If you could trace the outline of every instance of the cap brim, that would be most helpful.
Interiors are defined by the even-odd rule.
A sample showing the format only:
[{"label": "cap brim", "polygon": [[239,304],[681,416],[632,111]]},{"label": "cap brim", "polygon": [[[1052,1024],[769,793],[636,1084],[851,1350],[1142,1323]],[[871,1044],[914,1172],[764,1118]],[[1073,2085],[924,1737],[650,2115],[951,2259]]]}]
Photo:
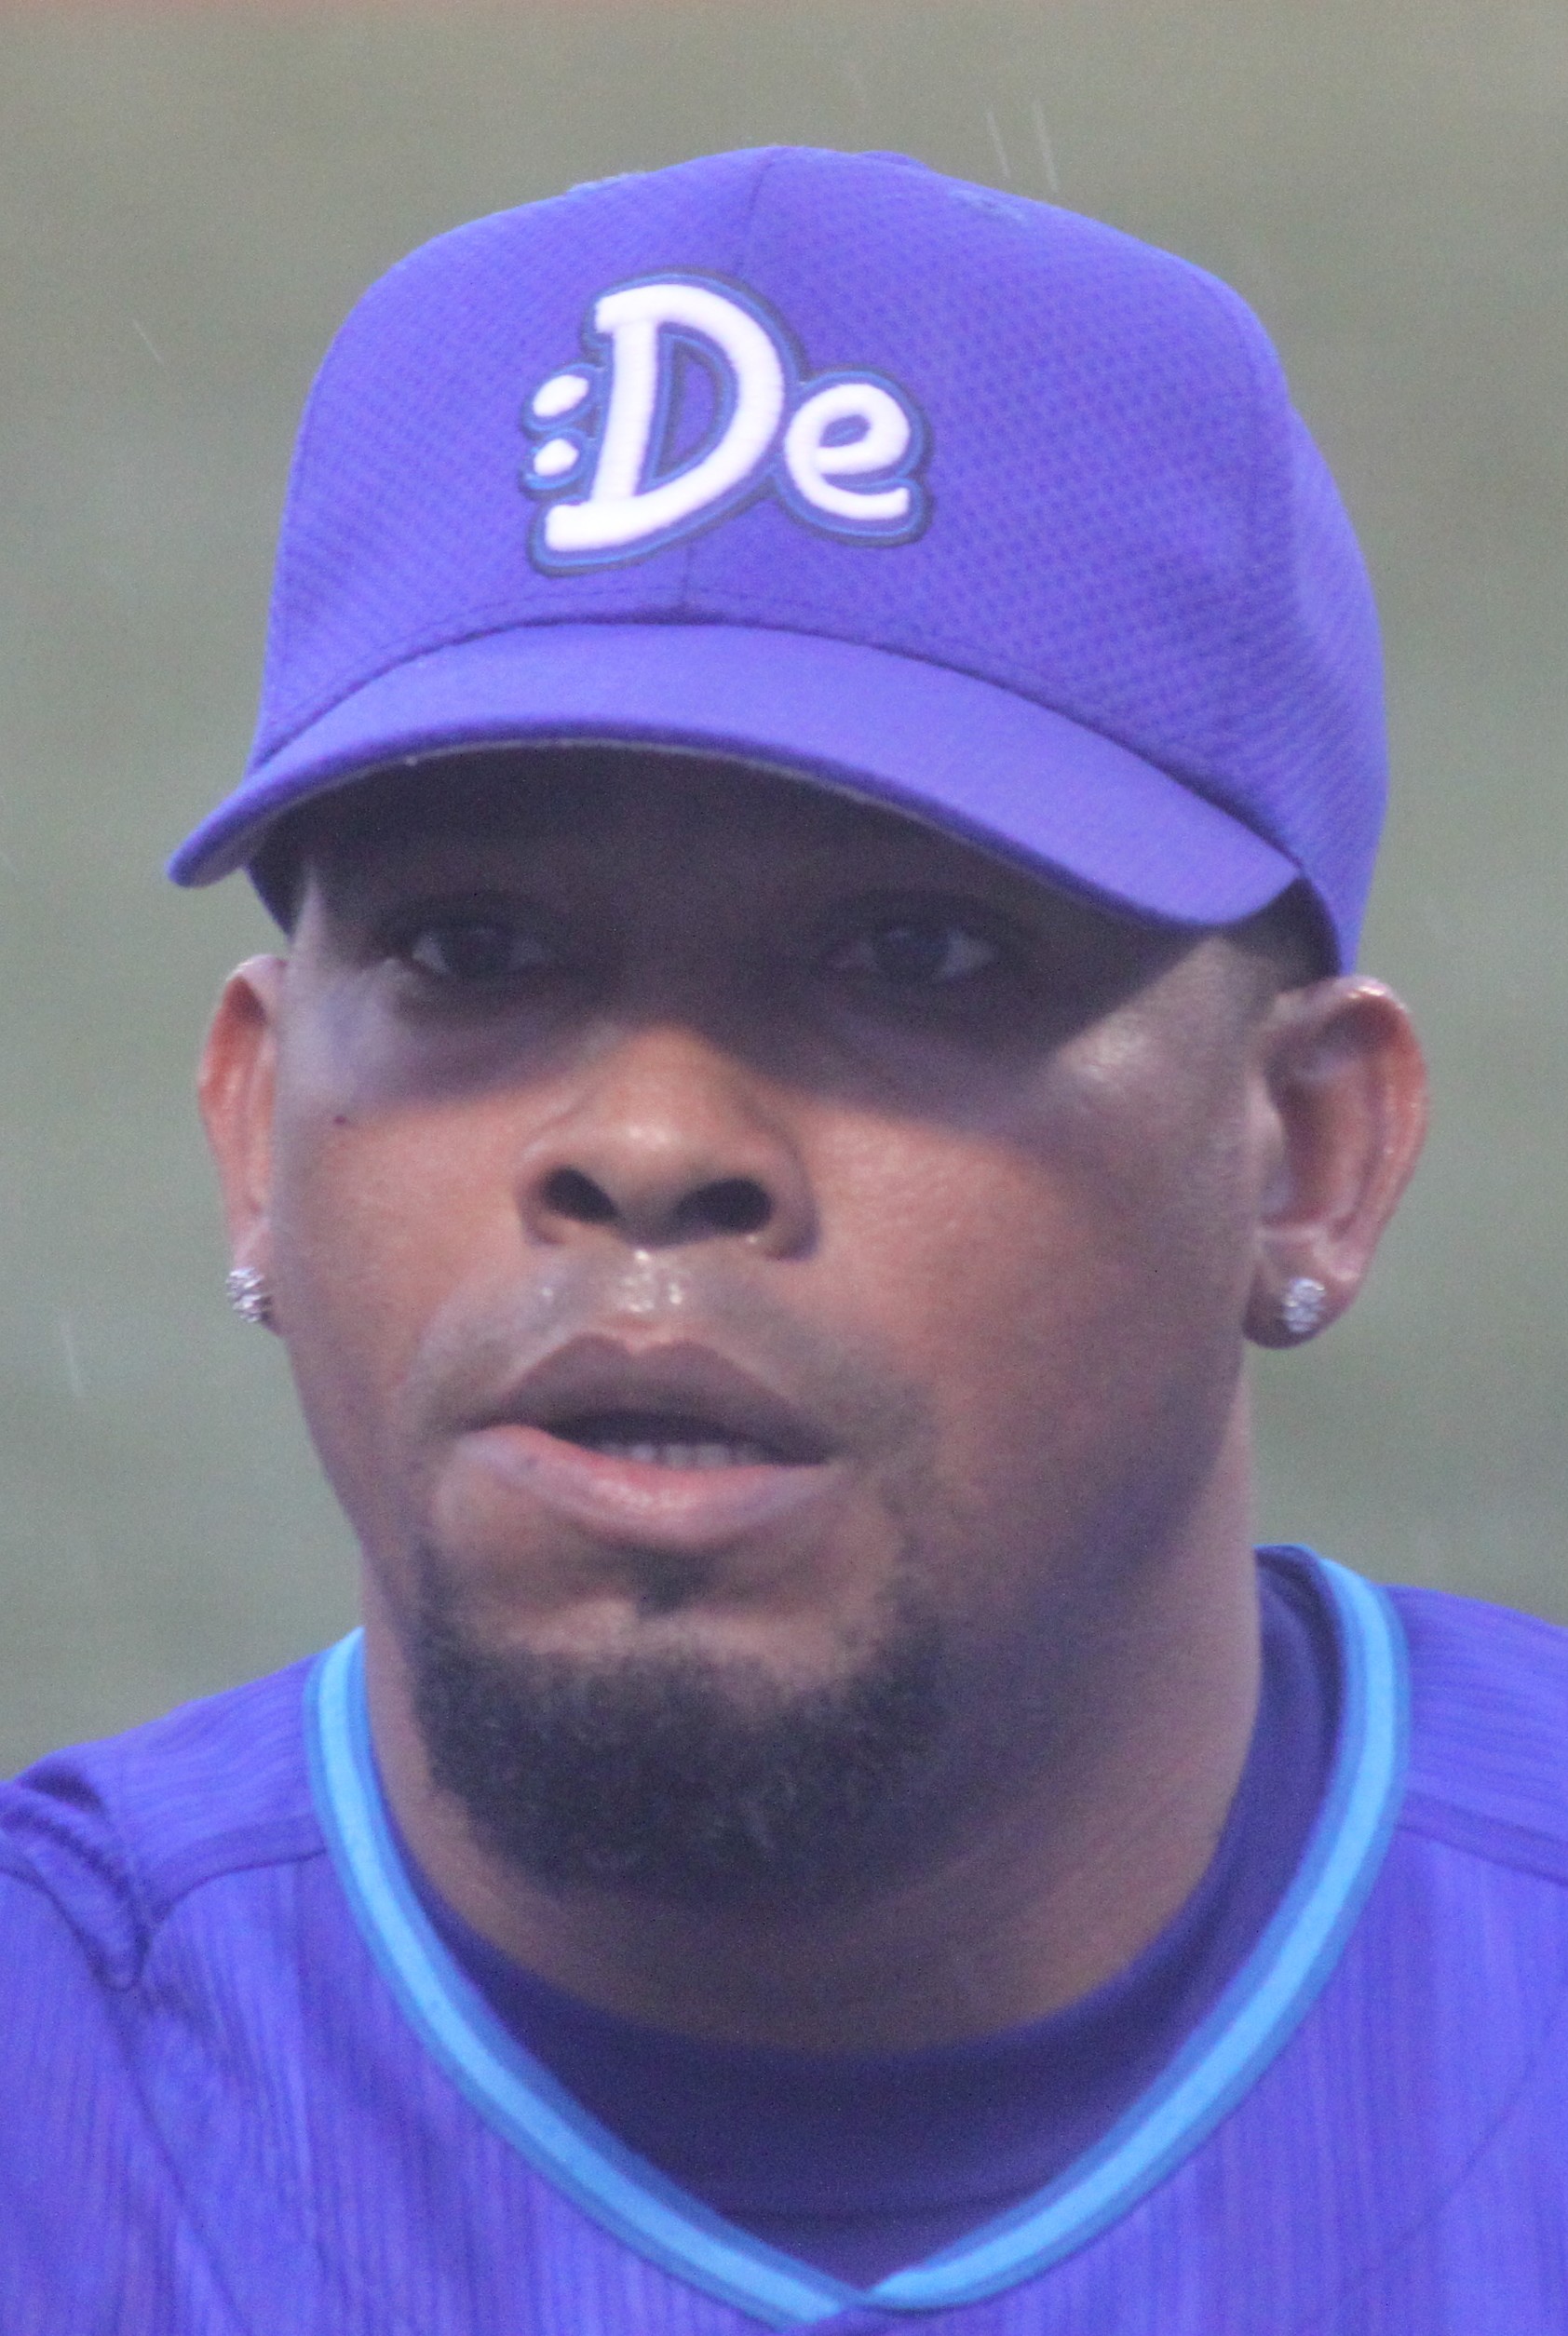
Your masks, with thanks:
[{"label": "cap brim", "polygon": [[927,818],[965,839],[1143,915],[1197,926],[1231,924],[1259,911],[1300,876],[1293,861],[1223,810],[1120,745],[1022,695],[944,666],[817,635],[733,625],[600,624],[512,628],[439,648],[376,677],[303,728],[187,838],[169,865],[176,883],[204,885],[246,864],[277,817],[302,803],[384,766],[457,748],[591,741],[694,749],[776,767]]}]

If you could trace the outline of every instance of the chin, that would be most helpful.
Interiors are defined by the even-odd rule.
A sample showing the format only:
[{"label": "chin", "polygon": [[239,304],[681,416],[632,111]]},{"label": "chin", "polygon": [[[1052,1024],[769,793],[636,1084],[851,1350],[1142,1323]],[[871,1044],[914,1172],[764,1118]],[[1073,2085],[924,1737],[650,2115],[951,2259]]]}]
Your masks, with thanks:
[{"label": "chin", "polygon": [[692,1906],[842,1897],[916,1861],[939,1826],[938,1806],[951,1708],[943,1635],[937,1620],[908,1600],[888,1599],[879,1632],[825,1679],[766,1649],[770,1631],[698,1610],[689,1595],[638,1614],[591,1641],[495,1648],[471,1631],[437,1559],[426,1558],[410,1654],[416,1719],[435,1785],[459,1802],[476,1836],[491,1853],[546,1888],[626,1891]]}]

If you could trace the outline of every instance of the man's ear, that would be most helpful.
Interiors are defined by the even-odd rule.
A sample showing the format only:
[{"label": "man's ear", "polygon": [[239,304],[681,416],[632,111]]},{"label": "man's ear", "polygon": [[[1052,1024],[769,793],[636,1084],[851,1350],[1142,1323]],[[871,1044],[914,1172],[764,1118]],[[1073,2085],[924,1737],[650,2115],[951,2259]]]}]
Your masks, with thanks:
[{"label": "man's ear", "polygon": [[197,1095],[205,1129],[217,1167],[235,1265],[270,1279],[271,1137],[277,1066],[277,1027],[286,965],[280,957],[261,954],[243,963],[226,980],[210,1026],[198,1071]]},{"label": "man's ear", "polygon": [[1264,1346],[1289,1346],[1345,1311],[1352,1302],[1418,1157],[1426,1127],[1426,1071],[1408,1011],[1383,983],[1346,976],[1280,992],[1260,1033],[1260,1070],[1268,1111],[1272,1158],[1258,1213],[1254,1270],[1245,1319],[1246,1334]]}]

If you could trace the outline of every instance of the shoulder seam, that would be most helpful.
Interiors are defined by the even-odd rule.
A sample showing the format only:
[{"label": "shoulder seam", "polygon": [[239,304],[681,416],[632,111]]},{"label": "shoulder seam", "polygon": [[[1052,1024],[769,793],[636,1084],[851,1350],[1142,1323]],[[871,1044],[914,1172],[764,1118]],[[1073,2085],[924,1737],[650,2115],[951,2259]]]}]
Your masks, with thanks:
[{"label": "shoulder seam", "polygon": [[236,1835],[213,1837],[142,1879],[146,1914],[146,1944],[149,1949],[157,1932],[185,1899],[204,1885],[230,1875],[269,1867],[301,1863],[327,1855],[327,1843],[314,1816],[303,1814],[248,1828]]},{"label": "shoulder seam", "polygon": [[103,1938],[93,1932],[25,1850],[11,1844],[4,1844],[9,1854],[0,1857],[0,1883],[10,1883],[31,1892],[45,1904],[71,1939],[88,1968],[98,1974],[102,1986],[115,1992],[126,1992],[133,1986],[143,1957],[139,1941],[133,1967],[128,1974],[127,1959],[106,1951]]},{"label": "shoulder seam", "polygon": [[25,1848],[0,1842],[0,1879],[31,1890],[47,1903],[110,1989],[125,1994],[136,1989],[161,1929],[188,1897],[210,1881],[267,1867],[304,1863],[327,1855],[327,1844],[312,1818],[282,1819],[255,1832],[272,1832],[274,1840],[252,1841],[248,1847],[225,1852],[221,1841],[203,1844],[200,1851],[174,1862],[172,1871],[148,1878],[122,1866],[130,1931],[122,1951],[106,1952],[104,1942]]},{"label": "shoulder seam", "polygon": [[1399,1829],[1422,1835],[1491,1863],[1508,1867],[1568,1886],[1568,1839],[1478,1810],[1416,1787],[1408,1791],[1398,1821]]}]

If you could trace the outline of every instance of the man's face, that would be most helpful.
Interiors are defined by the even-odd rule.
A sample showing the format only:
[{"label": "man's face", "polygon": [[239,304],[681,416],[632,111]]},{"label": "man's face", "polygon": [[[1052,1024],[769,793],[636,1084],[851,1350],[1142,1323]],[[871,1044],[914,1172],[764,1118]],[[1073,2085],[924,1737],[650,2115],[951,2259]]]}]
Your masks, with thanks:
[{"label": "man's face", "polygon": [[[278,987],[265,1258],[309,1425],[367,1557],[373,1614],[408,1668],[432,1762],[493,1843],[551,1880],[622,1875],[696,1896],[755,1853],[749,1884],[831,1885],[835,1857],[896,1860],[1011,1762],[1034,1759],[1072,1704],[1073,1669],[1123,1583],[1175,1536],[1214,1465],[1233,1403],[1262,1167],[1253,1038],[1267,984],[1262,965],[1223,937],[1172,939],[1076,902],[909,820],[749,771],[657,757],[560,755],[387,781],[315,819],[294,948]],[[729,1812],[692,1810],[729,1767]],[[518,1806],[548,1773],[544,1814]]]}]

